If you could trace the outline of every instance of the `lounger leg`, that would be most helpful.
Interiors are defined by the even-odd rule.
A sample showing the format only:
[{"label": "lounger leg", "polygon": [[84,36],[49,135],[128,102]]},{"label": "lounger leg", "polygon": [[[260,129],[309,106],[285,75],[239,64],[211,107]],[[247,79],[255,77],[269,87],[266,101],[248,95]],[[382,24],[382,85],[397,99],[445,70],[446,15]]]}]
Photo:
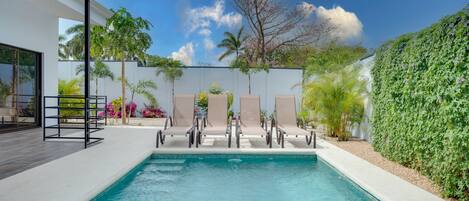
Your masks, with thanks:
[{"label": "lounger leg", "polygon": [[238,133],[236,136],[236,140],[237,148],[240,148],[240,137]]},{"label": "lounger leg", "polygon": [[160,138],[159,140],[160,136],[160,132],[162,131],[159,130],[156,135],[156,148],[160,147],[159,146],[159,144]]},{"label": "lounger leg", "polygon": [[232,137],[230,133],[228,136],[228,148],[231,148],[231,137]]},{"label": "lounger leg", "polygon": [[285,137],[284,133],[281,133],[281,147],[284,148],[284,145]]},{"label": "lounger leg", "polygon": [[316,148],[316,134],[317,133],[313,132],[313,148]]},{"label": "lounger leg", "polygon": [[193,133],[191,130],[191,134],[190,132],[188,142],[188,147],[191,148],[192,144]]},{"label": "lounger leg", "polygon": [[307,136],[305,136],[306,140],[306,142],[308,146],[312,144],[311,143],[313,138],[313,132],[312,130],[310,136],[305,135]]},{"label": "lounger leg", "polygon": [[268,130],[266,137],[268,141],[269,148],[272,148],[272,135]]},{"label": "lounger leg", "polygon": [[282,133],[280,132],[276,134],[278,135],[276,137],[277,141],[277,144],[280,145],[281,143],[281,137]]},{"label": "lounger leg", "polygon": [[196,147],[197,149],[199,145],[201,140],[200,138],[201,138],[200,132],[201,131],[197,132],[196,139]]},{"label": "lounger leg", "polygon": [[163,145],[165,143],[165,139],[166,135],[163,135],[161,131],[160,133],[160,143]]}]

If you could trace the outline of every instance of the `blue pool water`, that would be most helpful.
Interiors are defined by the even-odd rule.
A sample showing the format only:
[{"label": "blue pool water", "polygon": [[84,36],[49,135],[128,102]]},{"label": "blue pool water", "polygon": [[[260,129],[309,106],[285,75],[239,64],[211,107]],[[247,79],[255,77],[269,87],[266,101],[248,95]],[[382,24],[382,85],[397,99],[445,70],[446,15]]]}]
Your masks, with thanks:
[{"label": "blue pool water", "polygon": [[349,180],[323,161],[312,155],[171,155],[153,155],[92,200],[99,201],[105,200],[117,201],[126,200],[145,201],[149,200],[162,201],[301,201],[329,200],[333,201],[350,200],[376,200],[375,198]]}]

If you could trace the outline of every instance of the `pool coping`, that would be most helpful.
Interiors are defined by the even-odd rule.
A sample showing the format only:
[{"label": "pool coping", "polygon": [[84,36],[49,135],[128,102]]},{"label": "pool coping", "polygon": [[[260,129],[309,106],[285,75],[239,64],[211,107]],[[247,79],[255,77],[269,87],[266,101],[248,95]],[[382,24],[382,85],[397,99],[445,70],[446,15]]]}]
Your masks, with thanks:
[{"label": "pool coping", "polygon": [[442,199],[372,164],[323,140],[318,140],[318,148],[288,148],[284,149],[276,148],[271,149],[267,148],[232,149],[220,148],[177,148],[167,147],[158,149],[154,148],[155,132],[154,128],[143,129],[125,128],[108,128],[96,134],[106,139],[103,143],[42,165],[4,179],[0,180],[0,200],[38,200],[56,201],[79,200],[90,200],[106,189],[152,154],[273,154],[277,155],[284,154],[315,154],[369,193],[381,200],[442,200]]}]

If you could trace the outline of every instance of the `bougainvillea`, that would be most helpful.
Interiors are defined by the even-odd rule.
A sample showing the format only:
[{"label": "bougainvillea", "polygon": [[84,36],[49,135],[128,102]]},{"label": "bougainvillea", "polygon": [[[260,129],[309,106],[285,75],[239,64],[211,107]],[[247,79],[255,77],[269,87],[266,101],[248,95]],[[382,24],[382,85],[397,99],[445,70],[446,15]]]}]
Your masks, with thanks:
[{"label": "bougainvillea", "polygon": [[372,141],[374,148],[388,158],[419,171],[440,187],[443,195],[461,200],[469,200],[469,54],[469,9],[465,7],[463,11],[443,19],[438,23],[417,33],[404,35],[383,45],[376,53],[376,62],[372,70],[372,98],[373,104],[372,127],[373,136]]},{"label": "bougainvillea", "polygon": [[141,112],[143,117],[146,118],[162,118],[166,117],[166,112],[160,107],[144,107]]}]

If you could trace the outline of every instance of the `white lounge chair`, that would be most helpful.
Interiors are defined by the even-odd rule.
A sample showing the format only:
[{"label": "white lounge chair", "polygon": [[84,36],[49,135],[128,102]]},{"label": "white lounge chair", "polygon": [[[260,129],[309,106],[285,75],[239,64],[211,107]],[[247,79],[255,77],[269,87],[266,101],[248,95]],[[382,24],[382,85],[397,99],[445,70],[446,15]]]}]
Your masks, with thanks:
[{"label": "white lounge chair", "polygon": [[265,137],[267,145],[271,148],[272,146],[272,139],[271,132],[267,130],[267,122],[265,119],[261,120],[260,100],[259,96],[240,96],[240,115],[238,119],[237,117],[236,124],[236,139],[237,147],[240,148],[240,137]]},{"label": "white lounge chair", "polygon": [[294,96],[276,96],[275,101],[275,107],[274,118],[272,122],[271,133],[274,124],[276,128],[277,143],[282,145],[280,147],[284,148],[285,137],[294,136],[296,137],[301,136],[305,136],[306,142],[309,146],[313,140],[313,147],[316,148],[316,135],[314,131],[309,132],[303,128],[298,127],[295,98]]},{"label": "white lounge chair", "polygon": [[228,120],[228,100],[227,95],[214,95],[210,94],[212,95],[208,95],[208,105],[207,116],[203,118],[203,122],[200,131],[198,132],[197,139],[196,147],[202,143],[202,137],[213,136],[223,136],[228,137],[228,147],[231,147],[231,129],[232,125],[231,120],[231,116]]},{"label": "white lounge chair", "polygon": [[195,133],[198,126],[198,121],[194,114],[195,96],[194,94],[178,94],[174,96],[173,117],[169,116],[165,122],[164,130],[159,130],[157,134],[156,145],[157,149],[159,147],[159,143],[164,144],[166,136],[172,136],[170,137],[178,136],[189,137],[188,143],[189,149],[194,142]]}]

